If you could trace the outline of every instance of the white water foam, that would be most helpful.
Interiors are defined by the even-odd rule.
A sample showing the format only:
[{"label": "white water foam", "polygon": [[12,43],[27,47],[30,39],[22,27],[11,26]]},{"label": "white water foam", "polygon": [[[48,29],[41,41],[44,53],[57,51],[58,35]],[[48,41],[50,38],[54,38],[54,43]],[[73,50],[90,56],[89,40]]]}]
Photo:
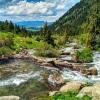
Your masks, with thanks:
[{"label": "white water foam", "polygon": [[31,72],[27,74],[20,74],[13,77],[9,79],[5,80],[0,80],[0,86],[14,85],[18,85],[17,86],[21,84],[22,83],[23,83],[32,78],[39,77],[40,77],[40,72],[38,71],[34,73],[32,72]]},{"label": "white water foam", "polygon": [[93,55],[93,62],[89,64],[95,64],[93,65],[97,68],[98,72],[98,75],[93,76],[95,75],[91,76],[89,76],[87,77],[82,74],[81,73],[76,71],[72,71],[68,69],[64,69],[62,72],[62,76],[64,80],[73,80],[77,81],[90,82],[95,83],[96,82],[100,82],[100,52],[94,52]]}]

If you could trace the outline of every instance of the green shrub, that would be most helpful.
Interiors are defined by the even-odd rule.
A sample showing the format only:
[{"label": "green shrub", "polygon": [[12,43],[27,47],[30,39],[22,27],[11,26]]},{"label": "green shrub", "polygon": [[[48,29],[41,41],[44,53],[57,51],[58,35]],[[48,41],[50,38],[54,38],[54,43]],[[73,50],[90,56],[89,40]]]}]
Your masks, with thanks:
[{"label": "green shrub", "polygon": [[0,56],[5,55],[3,56],[8,56],[12,55],[13,51],[8,47],[1,47],[0,50]]},{"label": "green shrub", "polygon": [[78,91],[68,91],[70,92],[65,93],[67,92],[63,93],[58,93],[54,95],[53,100],[92,100],[92,98],[87,96],[85,96],[81,98],[76,97],[78,93]]},{"label": "green shrub", "polygon": [[75,55],[77,60],[77,62],[84,62],[89,63],[87,62],[92,62],[93,60],[92,56],[93,56],[91,49],[87,48],[84,49],[80,51],[77,51]]},{"label": "green shrub", "polygon": [[14,40],[14,42],[13,49],[18,52],[23,49],[31,49],[38,48],[42,47],[44,43],[41,41],[36,41],[34,38],[26,37],[27,38],[19,36],[16,35],[13,40]]},{"label": "green shrub", "polygon": [[13,34],[11,33],[6,33],[0,32],[0,47],[6,46],[11,47],[12,44],[13,46]]},{"label": "green shrub", "polygon": [[36,54],[37,56],[48,57],[52,58],[53,57],[58,57],[60,55],[60,51],[55,48],[53,48],[50,44],[49,46],[46,42],[43,47],[38,49],[37,50]]}]

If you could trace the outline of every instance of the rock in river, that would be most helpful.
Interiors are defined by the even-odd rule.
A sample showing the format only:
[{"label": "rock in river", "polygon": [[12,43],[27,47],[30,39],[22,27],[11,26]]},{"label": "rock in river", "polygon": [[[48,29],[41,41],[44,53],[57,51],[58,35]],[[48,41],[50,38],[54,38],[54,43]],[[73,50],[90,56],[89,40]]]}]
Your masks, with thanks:
[{"label": "rock in river", "polygon": [[88,69],[88,74],[91,75],[97,75],[98,73],[97,69],[95,68],[97,67],[92,67]]},{"label": "rock in river", "polygon": [[85,87],[81,90],[77,96],[77,97],[81,97],[80,98],[86,95],[94,98],[91,100],[100,100],[100,84],[96,84],[93,86]]},{"label": "rock in river", "polygon": [[61,87],[59,91],[62,92],[67,92],[73,90],[80,90],[82,86],[82,83],[77,82],[73,81],[74,82],[69,82],[65,84],[65,85]]},{"label": "rock in river", "polygon": [[20,100],[20,97],[16,96],[2,96],[1,95],[0,100]]}]

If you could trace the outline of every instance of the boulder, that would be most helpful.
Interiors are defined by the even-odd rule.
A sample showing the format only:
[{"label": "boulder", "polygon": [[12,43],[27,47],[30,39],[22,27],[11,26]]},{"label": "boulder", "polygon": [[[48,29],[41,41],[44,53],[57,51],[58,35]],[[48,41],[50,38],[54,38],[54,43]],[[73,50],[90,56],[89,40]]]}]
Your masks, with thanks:
[{"label": "boulder", "polygon": [[89,76],[90,75],[97,75],[98,73],[97,69],[95,68],[97,67],[90,67],[87,71]]},{"label": "boulder", "polygon": [[55,74],[49,76],[48,81],[54,85],[56,86],[57,85],[61,85],[65,83],[65,82],[61,76],[55,73]]},{"label": "boulder", "polygon": [[0,100],[20,100],[20,97],[16,96],[2,96],[1,95]]},{"label": "boulder", "polygon": [[55,60],[54,63],[55,67],[60,68],[60,69],[65,67],[66,68],[72,68],[73,67],[72,64],[71,64],[66,61]]},{"label": "boulder", "polygon": [[91,86],[87,87],[85,87],[81,90],[77,96],[78,97],[82,97],[86,95],[88,96],[92,96],[92,93],[93,87]]},{"label": "boulder", "polygon": [[100,84],[96,84],[93,86],[85,87],[81,90],[77,96],[77,97],[81,97],[80,98],[86,95],[94,98],[91,99],[94,100],[100,100]]},{"label": "boulder", "polygon": [[65,84],[65,85],[61,87],[59,91],[62,92],[67,92],[73,90],[80,90],[82,86],[82,84],[78,82],[72,81],[74,82],[69,82]]},{"label": "boulder", "polygon": [[50,93],[49,91],[49,96],[53,96],[59,91],[51,91]]}]

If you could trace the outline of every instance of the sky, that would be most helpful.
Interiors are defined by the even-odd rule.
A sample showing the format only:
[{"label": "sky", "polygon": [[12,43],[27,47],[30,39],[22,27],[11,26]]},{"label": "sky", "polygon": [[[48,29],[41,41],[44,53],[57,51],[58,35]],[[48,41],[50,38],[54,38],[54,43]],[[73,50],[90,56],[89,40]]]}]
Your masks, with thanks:
[{"label": "sky", "polygon": [[25,21],[44,21],[53,22],[55,21],[65,13],[70,8],[78,2],[81,0],[0,0],[0,20],[3,21],[7,19],[7,20],[11,20],[16,22]]}]

